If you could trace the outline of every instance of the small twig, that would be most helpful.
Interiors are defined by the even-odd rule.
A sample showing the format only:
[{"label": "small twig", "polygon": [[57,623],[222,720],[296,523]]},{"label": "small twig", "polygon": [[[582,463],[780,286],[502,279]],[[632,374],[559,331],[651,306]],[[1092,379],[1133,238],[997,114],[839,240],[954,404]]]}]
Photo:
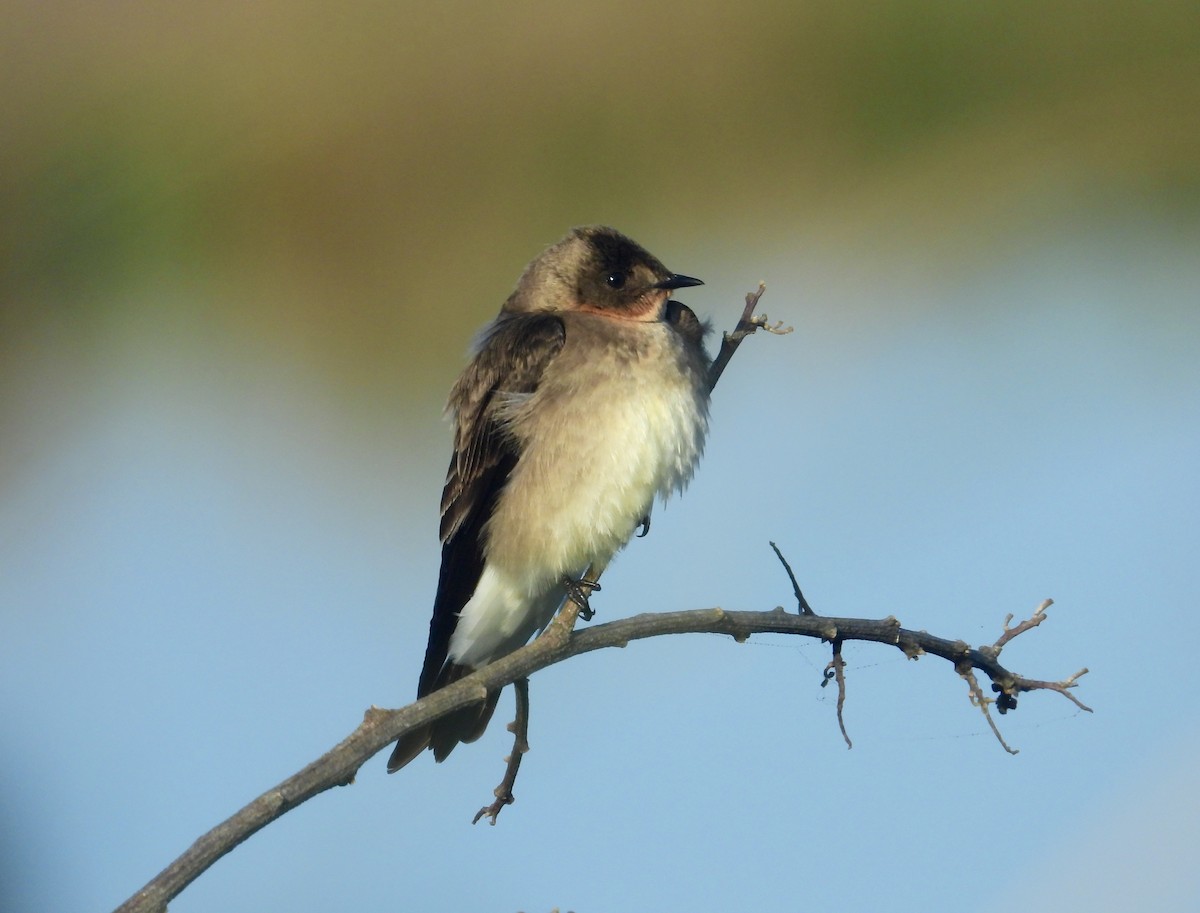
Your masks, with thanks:
[{"label": "small twig", "polygon": [[1088,712],[1093,712],[1092,708],[1083,703],[1067,690],[1076,687],[1076,680],[1090,671],[1085,667],[1067,678],[1057,682],[1042,681],[1026,679],[1022,679],[1022,691],[1047,690],[1061,694],[1082,710]]},{"label": "small twig", "polygon": [[494,791],[495,801],[477,812],[472,821],[473,825],[486,816],[490,818],[490,824],[494,826],[501,810],[515,801],[512,789],[515,783],[522,757],[529,749],[528,739],[529,709],[529,678],[520,678],[513,683],[516,700],[515,718],[506,728],[514,734],[514,745],[511,753],[506,759],[506,771],[503,779]]},{"label": "small twig", "polygon": [[721,346],[709,369],[709,388],[710,392],[714,389],[725,368],[744,338],[760,329],[776,335],[784,335],[793,332],[792,327],[783,327],[781,321],[769,325],[766,315],[754,315],[754,311],[766,289],[765,283],[760,282],[757,290],[746,295],[746,304],[738,323],[733,331],[724,333]]},{"label": "small twig", "polygon": [[824,673],[825,679],[822,683],[822,687],[826,686],[831,677],[835,680],[838,687],[838,695],[836,707],[837,720],[844,739],[849,750],[853,747],[844,722],[843,711],[846,694],[846,682],[844,672],[845,665],[842,655],[842,641],[835,638],[832,642],[832,658],[827,665]]},{"label": "small twig", "polygon": [[989,711],[989,704],[996,702],[991,698],[987,697],[980,686],[973,670],[969,665],[958,669],[959,673],[968,683],[971,703],[980,708],[993,733],[1005,751],[1013,755],[1019,754],[1019,750],[1011,748],[1005,741]]},{"label": "small twig", "polygon": [[[1056,682],[1041,681],[1014,676],[1015,681],[1007,685],[993,677],[992,690],[998,695],[995,699],[986,696],[974,673],[975,666],[969,659],[956,663],[956,669],[968,684],[971,703],[980,709],[997,739],[1008,753],[1015,755],[1020,752],[1007,744],[990,712],[990,705],[995,704],[1001,716],[1017,708],[1017,693],[1036,690],[1050,690],[1061,694],[1082,710],[1092,713],[1091,709],[1070,693],[1068,689],[1074,688],[1078,679],[1089,671],[1084,668],[1066,679]],[[1003,648],[1016,637],[1040,625],[1047,618],[1046,611],[1053,603],[1053,599],[1044,599],[1029,618],[1012,627],[1010,625],[1014,617],[1010,612],[1003,621],[1003,633],[992,645],[979,648],[978,652],[993,661],[997,660]]]},{"label": "small twig", "polygon": [[[1082,710],[1089,712],[1093,711],[1068,691],[1077,686],[1077,680],[1089,672],[1086,667],[1063,680],[1054,682],[1020,678],[1016,686],[1005,688],[995,681],[991,687],[1001,695],[995,701],[1001,715],[1017,706],[1016,693],[1037,690],[1049,690],[1061,694]],[[1010,613],[1004,618],[1002,635],[991,645],[980,647],[978,652],[995,661],[1005,646],[1018,636],[1039,626],[1047,617],[1046,610],[1054,604],[1052,599],[1045,599],[1036,608],[1030,617],[1015,626],[1009,627],[1015,615]]]},{"label": "small twig", "polygon": [[1045,612],[1053,603],[1053,599],[1046,599],[1036,608],[1032,616],[1011,629],[1009,625],[1014,616],[1010,613],[1006,616],[1003,627],[1003,633],[992,646],[997,657],[1005,645],[1021,634],[1041,624],[1046,618]]},{"label": "small twig", "polygon": [[816,614],[806,600],[790,565],[781,552],[774,541],[770,541],[769,544],[786,571],[793,588],[794,594],[798,604],[798,609],[800,614],[805,615],[815,616]]}]

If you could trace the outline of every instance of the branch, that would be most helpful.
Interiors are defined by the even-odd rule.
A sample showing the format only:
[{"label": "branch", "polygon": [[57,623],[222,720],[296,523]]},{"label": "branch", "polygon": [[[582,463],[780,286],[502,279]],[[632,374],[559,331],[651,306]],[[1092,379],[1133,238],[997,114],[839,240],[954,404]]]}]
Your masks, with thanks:
[{"label": "branch", "polygon": [[769,324],[766,315],[754,315],[754,311],[766,289],[765,283],[760,282],[756,291],[747,294],[744,310],[734,330],[723,334],[722,344],[709,370],[709,391],[713,390],[726,367],[743,340],[760,329],[776,335],[786,335],[794,330],[790,327],[783,327],[781,322]]},{"label": "branch", "polygon": [[960,674],[973,670],[986,674],[1007,710],[1015,706],[1016,696],[1025,691],[1050,690],[1064,694],[1084,710],[1091,710],[1066,692],[1087,669],[1059,682],[1045,682],[1021,676],[1000,665],[997,645],[976,649],[960,640],[950,640],[903,628],[893,616],[880,620],[790,614],[781,609],[764,612],[711,609],[641,614],[572,633],[574,611],[556,619],[536,641],[415,703],[398,710],[368,709],[361,725],[334,749],[253,801],[195,842],[188,850],[120,908],[117,913],[164,912],[167,903],[222,856],[281,815],[327,789],[352,783],[359,768],[370,758],[412,730],[460,708],[481,701],[487,694],[571,657],[648,638],[687,633],[727,634],[740,644],[758,633],[787,634],[818,638],[832,643],[859,640],[892,645],[914,660],[924,653],[949,660]]},{"label": "branch", "polygon": [[[784,568],[792,586],[794,595],[797,601],[798,609],[801,614],[808,615],[815,615],[814,611],[808,603],[803,594],[793,571],[790,565],[774,541],[769,542],[769,544]],[[1011,620],[1011,614],[1007,620]]]},{"label": "branch", "polygon": [[838,696],[836,706],[836,715],[840,730],[848,749],[852,749],[853,745],[846,729],[843,715],[846,693],[845,663],[842,657],[842,640],[839,638],[832,641],[832,658],[824,670],[824,678],[820,687],[825,687],[831,679],[836,681],[838,688]]}]

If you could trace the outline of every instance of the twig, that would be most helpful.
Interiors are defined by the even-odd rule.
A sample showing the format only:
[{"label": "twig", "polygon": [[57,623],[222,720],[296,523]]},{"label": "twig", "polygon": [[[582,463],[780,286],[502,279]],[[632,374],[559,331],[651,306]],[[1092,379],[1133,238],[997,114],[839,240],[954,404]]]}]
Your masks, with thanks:
[{"label": "twig", "polygon": [[801,614],[808,615],[815,615],[814,611],[808,603],[803,594],[796,578],[790,565],[774,541],[770,541],[769,544],[784,568],[792,585],[794,594],[798,605],[798,610]]},{"label": "twig", "polygon": [[1022,622],[1015,627],[1008,627],[1014,616],[1011,613],[1007,615],[1003,624],[1003,633],[992,646],[997,657],[1005,645],[1013,639],[1026,631],[1038,626],[1046,619],[1045,611],[1053,604],[1053,599],[1046,599],[1037,607],[1031,617]]},{"label": "twig", "polygon": [[[1087,712],[1092,712],[1091,708],[1083,704],[1080,700],[1070,693],[1068,689],[1076,687],[1076,681],[1084,675],[1088,674],[1089,670],[1085,667],[1067,678],[1056,682],[1040,681],[1027,679],[1023,680],[1024,690],[1049,690],[1060,694],[1072,702],[1080,709]],[[1001,707],[1001,713],[1013,708]]]},{"label": "twig", "polygon": [[[1039,626],[1047,618],[1046,610],[1054,604],[1052,599],[1045,599],[1035,609],[1031,616],[1014,627],[1009,627],[1014,615],[1008,614],[1003,623],[1003,633],[992,645],[980,647],[980,652],[994,660],[998,658],[1004,646],[1020,635]],[[1061,694],[1082,710],[1092,713],[1092,710],[1068,692],[1075,687],[1078,679],[1090,672],[1086,667],[1063,680],[1053,682],[1024,679],[1022,690],[1050,690]],[[993,691],[1000,692],[1000,697],[994,700],[1001,715],[1017,706],[1016,693],[1000,688],[993,682]]]},{"label": "twig", "polygon": [[849,750],[853,747],[851,739],[848,735],[844,721],[843,712],[846,693],[846,684],[844,672],[845,665],[842,655],[842,639],[833,639],[832,644],[833,657],[826,667],[822,687],[826,686],[831,677],[835,679],[838,689],[838,696],[836,706],[837,719],[841,733]]},{"label": "twig", "polygon": [[506,759],[506,771],[503,779],[494,792],[495,802],[478,810],[471,823],[476,824],[485,816],[490,817],[490,824],[495,826],[500,810],[516,801],[512,792],[523,755],[529,750],[528,740],[529,706],[529,682],[527,678],[519,678],[513,684],[516,700],[516,709],[514,721],[508,725],[507,729],[514,734],[514,745],[511,753]]},{"label": "twig", "polygon": [[987,697],[980,686],[973,670],[969,666],[958,671],[968,684],[971,703],[979,708],[989,725],[993,733],[1003,748],[1010,754],[1015,755],[1019,753],[1019,749],[1014,749],[1007,744],[989,711],[989,705],[995,702],[992,698]]},{"label": "twig", "polygon": [[781,322],[769,324],[766,315],[755,316],[753,313],[766,289],[765,283],[760,282],[756,291],[747,294],[745,308],[734,330],[723,335],[722,344],[709,369],[709,391],[713,390],[731,358],[745,338],[760,329],[776,335],[786,335],[794,330],[790,327],[783,327]]}]

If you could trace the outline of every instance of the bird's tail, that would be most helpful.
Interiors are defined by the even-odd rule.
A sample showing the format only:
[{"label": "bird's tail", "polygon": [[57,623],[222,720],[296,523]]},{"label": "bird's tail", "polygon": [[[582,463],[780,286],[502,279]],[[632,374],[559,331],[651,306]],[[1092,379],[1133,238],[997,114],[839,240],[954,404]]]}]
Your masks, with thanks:
[{"label": "bird's tail", "polygon": [[[474,742],[483,734],[495,710],[500,692],[490,692],[484,701],[463,708],[401,736],[393,750],[388,762],[387,771],[393,773],[406,765],[428,747],[432,749],[436,761],[441,762],[448,756],[457,744]],[[474,671],[469,667],[450,664],[446,667],[433,690],[443,687]]]},{"label": "bird's tail", "polygon": [[394,773],[415,759],[430,743],[432,724],[427,724],[400,737],[389,758],[387,766],[387,773]]}]

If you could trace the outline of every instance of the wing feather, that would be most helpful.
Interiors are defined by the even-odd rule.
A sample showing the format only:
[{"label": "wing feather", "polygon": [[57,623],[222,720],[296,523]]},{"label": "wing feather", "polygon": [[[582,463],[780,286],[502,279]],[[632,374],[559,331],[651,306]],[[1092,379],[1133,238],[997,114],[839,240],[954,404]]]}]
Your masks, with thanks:
[{"label": "wing feather", "polygon": [[[448,406],[455,414],[455,445],[442,496],[440,536],[444,545],[426,655],[417,691],[420,698],[468,674],[472,669],[448,662],[449,645],[461,611],[472,596],[483,571],[487,522],[520,456],[518,445],[505,430],[503,416],[515,398],[534,393],[546,368],[564,344],[565,332],[562,320],[550,314],[524,314],[499,318],[483,337],[477,353],[452,390]],[[472,741],[482,734],[496,706],[497,692],[481,703],[467,707],[399,738],[387,766],[393,773],[431,746],[438,761],[444,759],[459,742]]]},{"label": "wing feather", "polygon": [[501,318],[487,332],[475,357],[451,391],[449,406],[455,417],[455,448],[448,470],[441,505],[442,561],[430,630],[430,637],[419,688],[419,697],[444,685],[449,644],[460,613],[473,594],[483,569],[486,524],[520,455],[516,442],[507,434],[500,414],[513,397],[534,393],[548,364],[556,356],[566,339],[562,320],[551,314],[528,314]]}]

